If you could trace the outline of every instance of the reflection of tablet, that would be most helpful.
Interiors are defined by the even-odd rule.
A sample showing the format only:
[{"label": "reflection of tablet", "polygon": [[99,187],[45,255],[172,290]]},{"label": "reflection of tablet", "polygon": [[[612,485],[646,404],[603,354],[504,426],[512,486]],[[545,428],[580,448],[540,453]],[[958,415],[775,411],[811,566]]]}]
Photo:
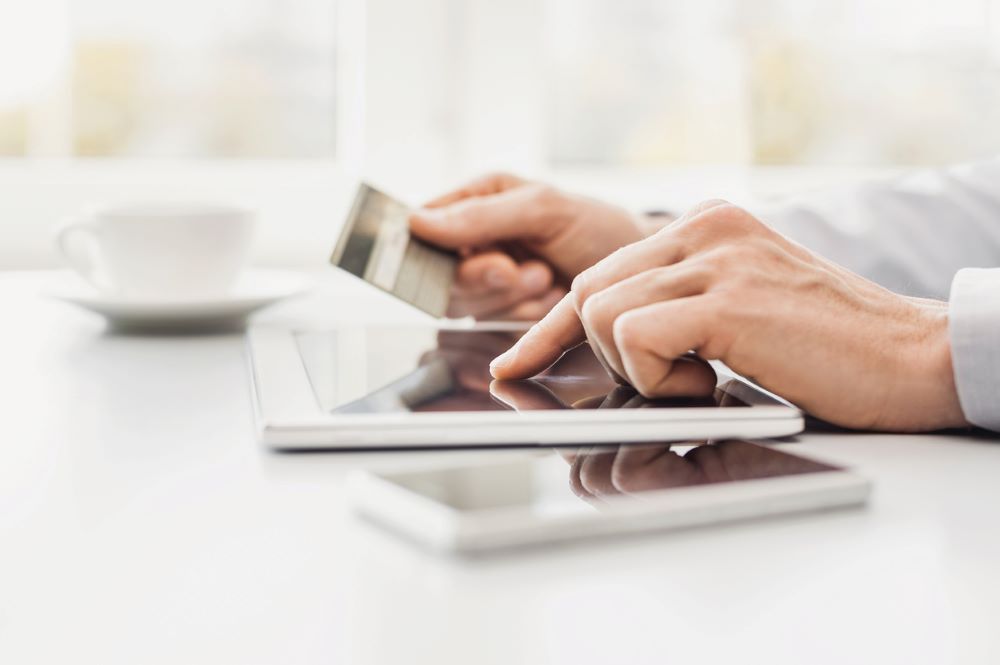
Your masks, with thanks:
[{"label": "reflection of tablet", "polygon": [[695,446],[660,444],[600,447],[545,456],[503,460],[478,465],[384,473],[362,472],[352,479],[352,497],[356,510],[375,521],[431,548],[463,552],[476,552],[517,545],[735,521],[786,513],[810,511],[864,503],[869,493],[870,483],[850,471],[745,441],[728,440]]},{"label": "reflection of tablet", "polygon": [[275,448],[318,448],[465,447],[511,445],[569,445],[600,442],[683,440],[697,438],[770,437],[794,434],[803,428],[800,411],[759,391],[746,381],[720,372],[714,396],[648,401],[612,381],[585,345],[570,352],[544,374],[530,381],[494,382],[489,375],[488,362],[513,343],[514,331],[490,328],[382,327],[317,330],[257,326],[248,334],[257,421],[262,441]]}]

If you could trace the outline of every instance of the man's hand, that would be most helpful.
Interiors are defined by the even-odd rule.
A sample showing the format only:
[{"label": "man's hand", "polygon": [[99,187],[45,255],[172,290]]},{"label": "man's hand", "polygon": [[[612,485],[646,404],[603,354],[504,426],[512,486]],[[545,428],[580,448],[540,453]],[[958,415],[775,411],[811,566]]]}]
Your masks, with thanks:
[{"label": "man's hand", "polygon": [[464,257],[459,267],[449,315],[528,320],[539,320],[563,297],[570,282],[582,271],[616,250],[645,236],[642,222],[622,209],[599,201],[564,193],[552,187],[504,174],[483,177],[430,202],[411,216],[411,229],[415,235],[437,245],[458,250]]},{"label": "man's hand", "polygon": [[818,417],[846,427],[909,431],[966,425],[958,400],[952,372],[946,304],[899,296],[809,252],[735,206],[719,201],[705,202],[659,233],[622,249],[576,277],[569,294],[509,351],[493,361],[492,372],[499,379],[524,378],[544,369],[568,349],[587,339],[610,371],[648,397],[701,393],[708,387],[697,364],[676,362],[691,350],[704,359],[718,359]]}]

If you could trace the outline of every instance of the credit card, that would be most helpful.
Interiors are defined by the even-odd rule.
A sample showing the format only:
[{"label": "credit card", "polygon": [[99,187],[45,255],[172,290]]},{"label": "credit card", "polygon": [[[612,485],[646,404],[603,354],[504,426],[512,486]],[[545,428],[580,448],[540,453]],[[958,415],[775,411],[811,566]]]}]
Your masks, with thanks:
[{"label": "credit card", "polygon": [[408,223],[410,207],[363,182],[358,191],[331,259],[331,263],[437,318],[445,317],[458,259],[456,254],[429,244],[411,235]]}]

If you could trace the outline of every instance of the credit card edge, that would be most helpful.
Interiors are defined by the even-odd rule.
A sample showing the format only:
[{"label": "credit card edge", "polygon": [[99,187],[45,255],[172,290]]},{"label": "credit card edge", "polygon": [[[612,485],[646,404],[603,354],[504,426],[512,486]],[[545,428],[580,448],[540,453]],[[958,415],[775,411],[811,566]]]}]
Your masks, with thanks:
[{"label": "credit card edge", "polygon": [[[341,271],[350,275],[356,279],[389,295],[396,301],[404,303],[408,306],[438,321],[461,321],[468,317],[453,319],[445,316],[447,309],[447,301],[440,313],[426,309],[409,300],[402,298],[392,290],[383,287],[376,283],[354,273],[344,268],[340,265],[344,252],[352,234],[353,227],[356,223],[357,215],[361,212],[368,197],[373,193],[378,193],[403,206],[409,208],[406,204],[362,181],[349,210],[345,224],[341,229],[338,241],[330,258],[330,264]],[[415,243],[443,256],[450,260],[451,266],[448,288],[449,293],[454,280],[459,258],[457,254],[409,234],[408,243]]]},{"label": "credit card edge", "polygon": [[[361,182],[356,193],[345,221],[345,225],[341,228],[338,240],[331,255],[329,260],[331,264],[338,267],[349,240],[351,236],[350,232],[365,201],[372,189],[372,187],[365,182]],[[346,224],[351,224],[350,229]]]}]

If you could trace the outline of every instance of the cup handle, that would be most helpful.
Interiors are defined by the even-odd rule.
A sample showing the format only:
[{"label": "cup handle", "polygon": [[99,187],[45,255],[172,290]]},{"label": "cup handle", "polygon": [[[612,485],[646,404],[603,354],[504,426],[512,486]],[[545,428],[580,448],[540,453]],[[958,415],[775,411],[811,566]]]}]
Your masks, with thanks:
[{"label": "cup handle", "polygon": [[[59,225],[55,231],[55,238],[57,247],[70,266],[95,287],[105,290],[109,285],[107,280],[97,269],[96,253],[100,251],[98,230],[85,218],[78,218],[66,221]],[[80,244],[81,239],[85,243],[86,247]]]}]

